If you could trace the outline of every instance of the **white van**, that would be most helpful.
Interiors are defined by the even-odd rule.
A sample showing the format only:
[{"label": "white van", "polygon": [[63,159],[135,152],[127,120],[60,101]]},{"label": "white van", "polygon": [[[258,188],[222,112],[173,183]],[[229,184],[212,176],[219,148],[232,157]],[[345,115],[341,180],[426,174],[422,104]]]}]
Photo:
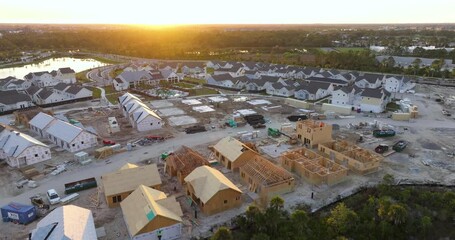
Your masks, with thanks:
[{"label": "white van", "polygon": [[51,205],[56,204],[60,202],[60,198],[55,189],[51,189],[47,191],[47,197]]}]

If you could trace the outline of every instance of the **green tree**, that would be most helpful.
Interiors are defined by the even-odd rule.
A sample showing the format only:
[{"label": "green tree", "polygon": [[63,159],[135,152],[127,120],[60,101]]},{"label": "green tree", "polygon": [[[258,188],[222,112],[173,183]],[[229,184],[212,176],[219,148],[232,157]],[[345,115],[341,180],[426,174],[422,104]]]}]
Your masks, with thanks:
[{"label": "green tree", "polygon": [[392,204],[389,208],[387,214],[387,219],[391,222],[396,225],[399,225],[405,223],[407,219],[408,213],[407,209],[406,208],[403,204],[395,203],[397,204]]},{"label": "green tree", "polygon": [[266,234],[264,233],[257,233],[259,234],[255,234],[251,239],[252,240],[268,240],[272,239]]},{"label": "green tree", "polygon": [[357,222],[358,218],[357,214],[349,208],[348,209],[344,203],[340,203],[332,210],[330,215],[327,219],[326,222],[329,227],[336,235],[336,236],[340,235],[344,235],[350,231],[353,230]]},{"label": "green tree", "polygon": [[432,226],[432,222],[431,217],[427,216],[425,216],[421,218],[420,222],[420,226],[422,230],[423,235],[426,236],[428,232]]},{"label": "green tree", "polygon": [[211,238],[211,240],[233,240],[233,237],[231,232],[228,228],[224,227],[220,227],[216,232]]},{"label": "green tree", "polygon": [[309,220],[308,216],[306,212],[302,210],[295,210],[291,215],[291,221],[294,238],[295,239],[305,239],[307,236],[308,224]]}]

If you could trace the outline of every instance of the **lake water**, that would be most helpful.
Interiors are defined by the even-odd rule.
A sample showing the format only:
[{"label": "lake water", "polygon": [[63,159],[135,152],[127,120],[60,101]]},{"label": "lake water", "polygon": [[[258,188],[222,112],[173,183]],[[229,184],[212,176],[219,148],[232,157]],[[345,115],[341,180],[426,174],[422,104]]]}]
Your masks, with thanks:
[{"label": "lake water", "polygon": [[20,67],[4,68],[0,70],[0,79],[5,78],[9,76],[13,76],[20,79],[23,79],[25,75],[31,72],[49,71],[50,72],[53,70],[57,70],[60,68],[68,67],[72,68],[76,72],[80,72],[89,69],[109,65],[96,60],[87,58],[88,59],[82,59],[67,57],[63,57],[61,58],[57,58],[49,59],[39,63],[35,64],[31,64]]}]

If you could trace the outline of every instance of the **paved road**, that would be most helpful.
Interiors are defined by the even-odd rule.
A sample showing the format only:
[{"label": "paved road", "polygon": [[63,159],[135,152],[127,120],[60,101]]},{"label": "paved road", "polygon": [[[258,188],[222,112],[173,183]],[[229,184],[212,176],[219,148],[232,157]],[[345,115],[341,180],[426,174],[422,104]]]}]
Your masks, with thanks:
[{"label": "paved road", "polygon": [[[56,176],[50,176],[40,182],[40,186],[34,189],[31,189],[17,196],[13,197],[0,196],[0,206],[5,205],[12,201],[29,204],[29,197],[39,193],[45,193],[48,189],[55,188],[62,196],[64,191],[64,183],[70,182],[92,177],[96,177],[99,182],[100,176],[104,174],[118,169],[127,162],[134,163],[148,159],[158,157],[162,153],[166,151],[173,151],[178,149],[181,145],[185,145],[191,147],[216,141],[228,135],[233,135],[240,131],[251,131],[251,127],[245,125],[245,127],[234,129],[224,129],[217,131],[212,131],[188,135],[182,133],[174,138],[164,142],[144,147],[139,147],[135,150],[130,152],[126,152],[115,155],[110,158],[111,162],[112,163],[106,164],[104,160],[97,161],[69,172],[64,172]],[[266,133],[263,130],[263,135]]]}]

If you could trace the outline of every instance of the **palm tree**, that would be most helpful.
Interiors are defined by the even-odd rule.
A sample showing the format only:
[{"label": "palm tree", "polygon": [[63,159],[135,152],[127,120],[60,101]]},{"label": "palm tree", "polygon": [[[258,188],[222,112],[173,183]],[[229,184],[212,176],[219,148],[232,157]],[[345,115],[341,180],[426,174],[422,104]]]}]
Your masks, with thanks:
[{"label": "palm tree", "polygon": [[419,69],[420,69],[420,65],[422,61],[420,58],[416,58],[412,63],[414,70],[414,75],[418,75],[416,74]]}]

